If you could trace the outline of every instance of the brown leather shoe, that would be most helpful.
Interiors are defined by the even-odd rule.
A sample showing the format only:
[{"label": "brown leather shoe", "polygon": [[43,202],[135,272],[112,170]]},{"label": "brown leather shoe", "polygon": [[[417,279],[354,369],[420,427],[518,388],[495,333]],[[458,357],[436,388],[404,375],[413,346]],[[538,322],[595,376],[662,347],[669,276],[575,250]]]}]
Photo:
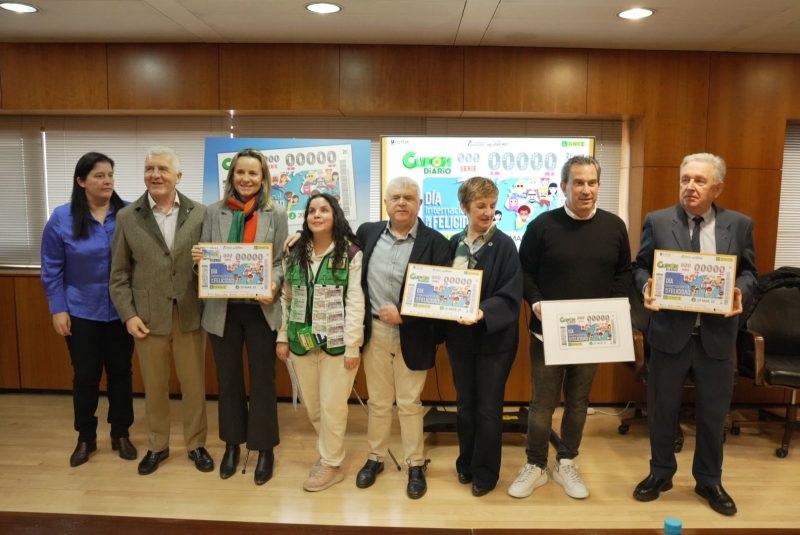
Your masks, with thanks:
[{"label": "brown leather shoe", "polygon": [[90,455],[97,450],[96,442],[96,438],[88,441],[79,441],[70,457],[70,467],[76,467],[85,463],[89,460]]},{"label": "brown leather shoe", "polygon": [[128,437],[122,437],[116,438],[112,437],[111,439],[112,451],[119,451],[120,458],[127,460],[136,460],[138,456],[137,450],[130,441]]}]

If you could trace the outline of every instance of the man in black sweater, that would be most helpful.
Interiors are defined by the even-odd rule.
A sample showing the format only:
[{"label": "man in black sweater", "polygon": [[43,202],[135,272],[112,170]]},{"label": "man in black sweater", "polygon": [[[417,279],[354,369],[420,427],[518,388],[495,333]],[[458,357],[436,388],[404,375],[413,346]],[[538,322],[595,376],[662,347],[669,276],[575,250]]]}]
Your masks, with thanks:
[{"label": "man in black sweater", "polygon": [[523,498],[548,481],[547,463],[549,438],[553,413],[560,400],[563,383],[565,404],[561,427],[561,440],[551,475],[572,498],[587,498],[589,492],[573,461],[578,454],[587,412],[590,391],[598,364],[557,365],[545,366],[543,345],[540,302],[544,300],[587,299],[629,296],[631,280],[631,254],[626,226],[619,217],[596,206],[600,180],[600,165],[593,157],[575,156],[563,165],[560,187],[565,196],[565,206],[542,214],[529,224],[522,240],[519,252],[523,271],[525,299],[534,311],[530,323],[533,396],[528,417],[527,462],[507,491],[512,497]]}]

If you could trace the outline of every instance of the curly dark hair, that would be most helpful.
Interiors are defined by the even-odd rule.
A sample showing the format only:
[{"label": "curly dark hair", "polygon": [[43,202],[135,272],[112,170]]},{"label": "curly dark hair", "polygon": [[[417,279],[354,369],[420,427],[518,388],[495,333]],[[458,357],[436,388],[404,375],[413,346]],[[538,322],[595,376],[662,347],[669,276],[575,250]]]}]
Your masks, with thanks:
[{"label": "curly dark hair", "polygon": [[[298,265],[304,267],[310,266],[310,246],[313,241],[313,236],[307,224],[307,219],[311,202],[318,198],[324,198],[332,208],[333,214],[333,239],[334,243],[333,260],[333,265],[337,266],[341,264],[351,244],[361,247],[347,220],[344,213],[335,197],[328,193],[317,192],[310,194],[304,213],[303,224],[299,240],[291,250],[288,261],[288,265]],[[303,277],[307,276],[307,269],[302,269]]]}]

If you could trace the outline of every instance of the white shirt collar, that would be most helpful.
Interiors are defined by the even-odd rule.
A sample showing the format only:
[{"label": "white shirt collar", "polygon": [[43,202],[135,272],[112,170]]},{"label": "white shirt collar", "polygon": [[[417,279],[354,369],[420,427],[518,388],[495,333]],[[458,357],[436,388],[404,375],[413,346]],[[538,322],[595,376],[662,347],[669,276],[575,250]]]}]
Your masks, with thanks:
[{"label": "white shirt collar", "polygon": [[597,204],[594,205],[591,212],[587,217],[583,218],[580,217],[576,214],[570,210],[566,204],[564,204],[564,208],[567,215],[573,219],[578,220],[588,220],[592,219],[595,215],[597,210]]},{"label": "white shirt collar", "polygon": [[[147,196],[149,205],[152,210],[157,204],[153,197],[151,196],[149,192],[148,191]],[[178,194],[176,190],[174,200],[173,207],[178,206],[180,206],[180,202]]]}]

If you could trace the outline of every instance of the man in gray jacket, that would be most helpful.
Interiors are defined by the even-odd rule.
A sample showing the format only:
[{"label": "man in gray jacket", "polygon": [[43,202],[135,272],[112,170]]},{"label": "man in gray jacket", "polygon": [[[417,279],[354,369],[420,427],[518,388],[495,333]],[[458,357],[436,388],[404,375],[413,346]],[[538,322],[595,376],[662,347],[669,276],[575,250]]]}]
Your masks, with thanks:
[{"label": "man in gray jacket", "polygon": [[[692,471],[696,483],[695,492],[707,501],[714,511],[729,517],[737,512],[736,504],[721,484],[723,455],[724,425],[733,392],[735,345],[742,312],[752,295],[756,282],[756,272],[752,220],[746,215],[717,206],[715,201],[723,190],[726,166],[721,157],[707,153],[686,155],[680,167],[679,204],[647,214],[634,272],[637,289],[643,289],[645,307],[653,311],[646,337],[651,349],[648,364],[648,414],[651,450],[650,474],[635,487],[633,497],[640,501],[652,501],[673,487],[672,480],[677,468],[674,444],[685,377],[692,372],[695,385],[697,436]],[[656,249],[702,253],[735,255],[737,260],[733,310],[725,315],[658,309],[651,293],[654,253]]]},{"label": "man in gray jacket", "polygon": [[110,286],[111,299],[134,339],[145,389],[146,417],[149,436],[149,449],[137,468],[141,475],[151,474],[169,454],[170,417],[169,412],[169,384],[172,356],[182,391],[184,438],[189,457],[201,472],[213,471],[214,463],[205,448],[207,425],[205,402],[205,334],[200,325],[201,306],[197,294],[198,285],[191,255],[191,247],[199,240],[206,207],[189,199],[175,190],[182,176],[180,162],[173,149],[155,146],[147,151],[143,178],[148,191],[119,213],[113,241]]}]

